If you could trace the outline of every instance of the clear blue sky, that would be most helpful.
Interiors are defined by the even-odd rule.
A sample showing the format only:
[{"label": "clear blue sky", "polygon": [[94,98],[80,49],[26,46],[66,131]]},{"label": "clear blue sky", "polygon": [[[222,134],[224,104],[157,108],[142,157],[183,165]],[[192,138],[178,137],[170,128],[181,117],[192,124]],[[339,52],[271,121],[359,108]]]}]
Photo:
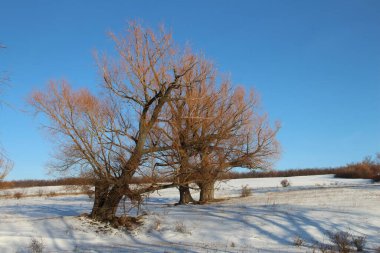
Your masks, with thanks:
[{"label": "clear blue sky", "polygon": [[197,51],[202,51],[215,62],[219,70],[230,74],[234,83],[256,88],[261,95],[263,106],[272,120],[280,120],[283,126],[278,136],[284,153],[274,168],[280,169],[336,166],[359,160],[380,150],[380,0],[337,1],[331,0],[306,1],[302,0],[252,1],[224,1],[220,0],[208,1],[133,1],[121,0],[117,1],[73,0],[58,1],[38,0],[33,1],[3,0],[0,5],[0,42],[7,46],[7,50],[0,50],[0,71],[8,71],[12,87],[7,89],[3,97],[9,105],[0,107],[0,142],[16,165],[7,179],[47,178],[45,167],[54,148],[44,131],[39,127],[41,120],[27,112],[26,99],[31,91],[45,87],[49,79],[67,78],[75,87],[85,86],[97,90],[100,82],[92,54],[93,50],[110,51],[113,44],[106,35],[107,31],[122,32],[129,20],[139,20],[148,26],[155,27],[162,23],[173,31],[175,40],[181,44],[188,43]]}]

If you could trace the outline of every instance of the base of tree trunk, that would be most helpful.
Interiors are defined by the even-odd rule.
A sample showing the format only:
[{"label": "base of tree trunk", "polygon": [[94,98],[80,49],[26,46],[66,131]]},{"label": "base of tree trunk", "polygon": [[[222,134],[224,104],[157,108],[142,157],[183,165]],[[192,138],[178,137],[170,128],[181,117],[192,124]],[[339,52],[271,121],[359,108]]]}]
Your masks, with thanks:
[{"label": "base of tree trunk", "polygon": [[198,183],[198,185],[200,189],[200,195],[199,202],[201,203],[205,203],[210,202],[214,200],[214,186],[215,182],[201,182],[203,183]]},{"label": "base of tree trunk", "polygon": [[[119,217],[115,216],[112,220],[108,220],[106,224],[110,224],[113,228],[125,228],[128,230],[133,230],[137,228],[143,224],[143,216],[145,215],[136,216],[138,217],[133,217],[125,215]],[[102,222],[106,222],[107,221],[102,221],[91,216],[91,214],[85,213],[80,215],[80,217],[83,217],[92,220],[94,220]]]},{"label": "base of tree trunk", "polygon": [[180,198],[179,202],[178,203],[179,205],[190,204],[188,203],[193,203],[195,202],[191,195],[190,190],[188,185],[179,186]]},{"label": "base of tree trunk", "polygon": [[122,198],[124,194],[121,192],[117,186],[110,187],[107,185],[95,184],[95,191],[94,202],[91,213],[89,216],[91,219],[106,223],[109,223],[118,227],[120,222],[119,221],[119,217],[116,216],[117,209]]}]

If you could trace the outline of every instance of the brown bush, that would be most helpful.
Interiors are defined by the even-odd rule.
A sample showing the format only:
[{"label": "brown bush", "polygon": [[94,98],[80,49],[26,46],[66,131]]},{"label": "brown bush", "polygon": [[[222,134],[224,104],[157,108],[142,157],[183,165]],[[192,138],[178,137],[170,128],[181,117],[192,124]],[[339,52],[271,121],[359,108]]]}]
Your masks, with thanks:
[{"label": "brown bush", "polygon": [[14,198],[19,199],[23,197],[24,195],[24,193],[20,192],[15,192],[13,195]]},{"label": "brown bush", "polygon": [[360,163],[350,164],[344,167],[339,168],[336,173],[335,177],[342,178],[354,178],[371,179],[375,181],[379,181],[380,179],[380,164],[376,163],[366,162],[362,162]]},{"label": "brown bush", "polygon": [[281,183],[282,187],[285,187],[283,188],[288,187],[291,185],[289,181],[287,179],[283,179],[282,181],[281,179],[280,185]]},{"label": "brown bush", "polygon": [[50,197],[56,197],[57,195],[57,193],[53,191],[50,192],[45,196]]}]

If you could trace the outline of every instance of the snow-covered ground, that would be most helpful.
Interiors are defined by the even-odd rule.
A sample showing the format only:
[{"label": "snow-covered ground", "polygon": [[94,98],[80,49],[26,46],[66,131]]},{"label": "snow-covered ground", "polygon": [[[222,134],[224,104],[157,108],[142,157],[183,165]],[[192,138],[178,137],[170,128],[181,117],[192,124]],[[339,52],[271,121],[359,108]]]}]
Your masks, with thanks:
[{"label": "snow-covered ground", "polygon": [[[281,187],[280,182],[283,178],[238,179],[219,183],[217,187],[216,198],[226,198],[225,201],[204,205],[173,206],[178,199],[178,191],[174,188],[164,190],[150,195],[142,207],[142,211],[148,214],[143,219],[143,225],[131,233],[121,231],[78,217],[81,213],[90,212],[93,201],[86,195],[60,196],[56,197],[0,198],[0,252],[28,252],[32,237],[44,243],[44,252],[312,252],[316,241],[328,243],[327,231],[345,231],[357,236],[366,236],[367,240],[366,248],[367,252],[376,252],[375,248],[380,247],[380,184],[373,184],[366,180],[336,179],[331,175],[290,177],[291,186],[286,188]],[[41,192],[39,188],[6,190],[9,197],[15,192],[22,190],[25,194]],[[246,185],[253,189],[252,196],[240,198],[241,188]],[[303,239],[305,246],[297,247],[292,244],[297,236]],[[43,187],[44,192],[63,191],[60,187]],[[121,214],[124,208],[120,207]]]}]

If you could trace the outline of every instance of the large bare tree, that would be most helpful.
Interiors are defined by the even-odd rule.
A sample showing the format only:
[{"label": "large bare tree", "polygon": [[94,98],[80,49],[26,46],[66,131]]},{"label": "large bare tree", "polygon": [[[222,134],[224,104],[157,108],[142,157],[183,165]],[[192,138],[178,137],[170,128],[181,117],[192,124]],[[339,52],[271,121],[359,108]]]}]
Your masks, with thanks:
[{"label": "large bare tree", "polygon": [[179,185],[180,199],[179,203],[184,204],[193,201],[189,189],[189,183],[196,183],[200,189],[200,202],[206,202],[214,199],[214,186],[216,181],[221,179],[225,173],[233,168],[239,167],[251,169],[261,169],[268,168],[279,152],[279,145],[275,138],[279,127],[272,128],[269,124],[266,115],[260,112],[257,96],[252,92],[247,96],[242,88],[232,89],[229,79],[224,80],[217,88],[216,83],[217,77],[210,64],[206,65],[209,73],[207,78],[190,87],[183,87],[180,91],[184,99],[168,103],[168,125],[166,137],[171,141],[173,149],[161,152],[162,166],[169,166],[174,168],[175,183]]},{"label": "large bare tree", "polygon": [[[199,58],[188,50],[180,52],[172,41],[171,35],[161,30],[157,34],[136,24],[132,24],[125,37],[112,34],[119,57],[115,60],[105,57],[99,61],[100,70],[104,81],[104,90],[102,99],[92,95],[86,90],[73,91],[68,84],[52,82],[47,91],[34,93],[31,98],[31,103],[37,111],[45,114],[50,120],[48,127],[54,134],[59,135],[54,139],[60,142],[61,160],[54,167],[63,170],[74,167],[80,171],[92,176],[95,182],[95,199],[91,214],[92,218],[103,221],[109,221],[116,225],[121,221],[116,215],[117,208],[123,196],[127,196],[131,199],[138,199],[143,192],[164,187],[152,185],[139,190],[131,186],[132,179],[141,173],[146,173],[154,153],[172,148],[166,144],[152,138],[152,134],[160,127],[164,107],[166,103],[181,99],[178,93],[174,92],[184,86],[189,87],[206,78],[207,74],[203,71]],[[192,79],[184,78],[191,70],[196,70],[197,75],[192,75]]]},{"label": "large bare tree", "polygon": [[197,175],[197,183],[200,189],[200,202],[206,202],[214,199],[214,186],[216,181],[221,179],[226,172],[236,167],[250,169],[268,169],[279,154],[279,145],[276,139],[276,134],[279,128],[279,124],[272,128],[268,122],[266,114],[260,113],[258,100],[253,92],[248,96],[245,95],[244,89],[238,88],[231,91],[228,84],[221,87],[216,100],[213,104],[213,110],[208,115],[213,118],[201,128],[205,129],[199,136],[202,143],[197,150],[200,163],[196,169]]}]

